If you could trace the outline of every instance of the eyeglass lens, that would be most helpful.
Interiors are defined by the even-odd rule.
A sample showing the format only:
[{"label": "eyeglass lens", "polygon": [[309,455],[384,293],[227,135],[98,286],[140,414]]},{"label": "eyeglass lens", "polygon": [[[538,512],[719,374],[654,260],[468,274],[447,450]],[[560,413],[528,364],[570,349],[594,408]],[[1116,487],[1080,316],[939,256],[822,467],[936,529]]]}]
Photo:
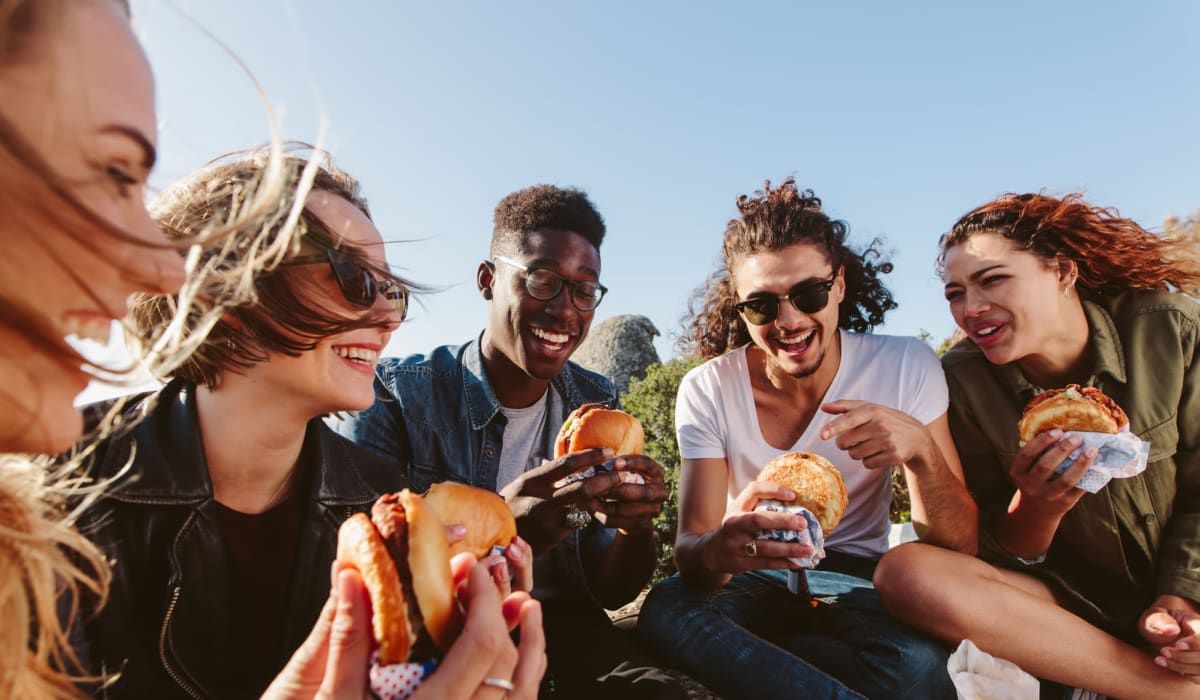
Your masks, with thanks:
[{"label": "eyeglass lens", "polygon": [[351,303],[364,308],[369,308],[374,305],[376,297],[382,293],[403,320],[407,310],[407,291],[395,283],[389,280],[383,283],[377,282],[372,271],[355,260],[331,255],[330,263],[343,296]]},{"label": "eyeglass lens", "polygon": [[541,301],[548,301],[554,299],[561,292],[564,285],[568,286],[572,302],[579,310],[586,311],[595,309],[603,296],[602,288],[596,283],[585,281],[569,282],[562,277],[549,270],[533,270],[526,273],[525,281],[527,290],[531,296]]}]

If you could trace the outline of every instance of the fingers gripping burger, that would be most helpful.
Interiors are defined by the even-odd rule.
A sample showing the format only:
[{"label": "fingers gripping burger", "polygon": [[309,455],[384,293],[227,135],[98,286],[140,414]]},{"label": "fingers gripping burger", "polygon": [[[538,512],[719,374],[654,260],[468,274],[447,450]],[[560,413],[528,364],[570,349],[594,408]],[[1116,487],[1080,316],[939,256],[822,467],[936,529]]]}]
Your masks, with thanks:
[{"label": "fingers gripping burger", "polygon": [[1018,424],[1021,446],[1040,434],[1056,427],[1064,431],[1098,432],[1114,434],[1128,426],[1128,418],[1124,411],[1110,398],[1097,389],[1073,384],[1061,389],[1047,390],[1029,402]]},{"label": "fingers gripping burger", "polygon": [[444,525],[435,511],[424,503],[420,496],[405,490],[381,497],[372,508],[371,516],[359,513],[346,520],[338,531],[338,558],[354,565],[358,570],[370,595],[373,611],[372,627],[378,650],[379,665],[384,666],[406,663],[423,630],[442,652],[450,647],[459,631],[454,616],[453,582],[449,565],[450,556]]},{"label": "fingers gripping burger", "polygon": [[814,453],[798,451],[781,455],[770,461],[758,475],[757,480],[773,482],[788,487],[796,496],[791,501],[761,500],[755,509],[803,515],[809,526],[803,531],[781,530],[759,531],[757,538],[797,542],[811,546],[814,550],[811,556],[791,559],[793,563],[802,568],[813,568],[824,556],[823,544],[825,539],[838,526],[848,502],[848,496],[844,481],[838,469],[826,459]]},{"label": "fingers gripping burger", "polygon": [[462,524],[466,529],[465,538],[451,545],[448,553],[451,557],[461,552],[471,552],[478,560],[488,556],[497,548],[505,549],[517,534],[517,527],[512,511],[502,497],[492,491],[454,482],[442,482],[433,485],[424,496],[425,505],[437,513],[442,523],[447,525]]},{"label": "fingers gripping burger", "polygon": [[621,410],[611,409],[600,403],[588,403],[569,414],[558,434],[555,446],[555,458],[571,453],[597,447],[609,447],[618,455],[642,454],[644,435],[640,421]]}]

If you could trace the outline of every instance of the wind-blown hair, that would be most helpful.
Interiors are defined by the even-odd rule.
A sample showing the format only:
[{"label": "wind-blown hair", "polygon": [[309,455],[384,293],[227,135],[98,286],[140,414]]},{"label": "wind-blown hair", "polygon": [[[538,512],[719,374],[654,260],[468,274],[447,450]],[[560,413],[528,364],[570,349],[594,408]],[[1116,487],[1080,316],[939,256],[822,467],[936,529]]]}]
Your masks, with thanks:
[{"label": "wind-blown hair", "polygon": [[723,239],[722,260],[704,285],[692,294],[684,321],[685,331],[678,344],[684,354],[710,359],[751,341],[745,322],[735,308],[738,297],[731,271],[740,258],[764,252],[775,252],[796,244],[809,243],[822,251],[835,270],[844,268],[846,294],[839,307],[838,327],[857,332],[868,332],[883,321],[886,312],[898,306],[879,276],[892,272],[892,263],[882,259],[880,239],[875,239],[860,253],[847,244],[848,226],[844,221],[830,219],[812,190],[798,190],[793,177],[788,177],[775,189],[769,181],[753,196],[741,195],[737,200],[739,217],[728,221]]},{"label": "wind-blown hair", "polygon": [[530,232],[546,229],[571,231],[583,236],[598,250],[606,232],[605,222],[583,190],[540,184],[516,191],[503,198],[498,204],[494,213],[494,225],[490,255],[511,255],[519,251],[523,237]]},{"label": "wind-blown hair", "polygon": [[[313,301],[290,267],[280,265],[298,252],[337,250],[372,270],[377,279],[388,279],[411,291],[423,289],[369,261],[367,252],[335,240],[328,226],[304,205],[311,192],[327,192],[348,201],[370,219],[370,212],[357,181],[334,165],[328,155],[319,151],[303,156],[295,152],[312,147],[292,143],[282,163],[287,184],[284,195],[251,219],[241,218],[240,226],[215,243],[200,247],[195,255],[194,295],[181,329],[189,355],[172,364],[165,376],[181,377],[194,384],[217,388],[225,371],[238,371],[267,360],[271,352],[294,356],[313,349],[323,338],[352,329],[387,324],[376,314],[350,319]],[[181,243],[204,239],[208,230],[225,226],[242,211],[264,175],[272,151],[265,148],[223,156],[166,191],[150,208],[170,240]],[[179,318],[174,296],[140,294],[131,303],[131,315],[139,335],[153,337]]]},{"label": "wind-blown hair", "polygon": [[959,219],[939,241],[938,272],[944,276],[945,256],[949,250],[979,232],[996,233],[1051,264],[1061,258],[1073,260],[1078,268],[1077,288],[1086,295],[1109,295],[1132,289],[1165,290],[1173,288],[1195,296],[1200,290],[1200,254],[1184,240],[1175,240],[1149,232],[1132,220],[1120,217],[1116,209],[1094,206],[1084,201],[1080,193],[1069,194],[1060,199],[1039,193],[1016,194],[1008,193],[973,210]]}]

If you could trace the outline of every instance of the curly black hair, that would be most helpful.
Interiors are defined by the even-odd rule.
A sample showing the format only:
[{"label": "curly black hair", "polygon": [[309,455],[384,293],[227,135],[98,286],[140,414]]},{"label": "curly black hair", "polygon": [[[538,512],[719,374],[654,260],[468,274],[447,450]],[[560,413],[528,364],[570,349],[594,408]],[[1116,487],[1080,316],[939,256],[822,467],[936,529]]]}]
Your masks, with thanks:
[{"label": "curly black hair", "polygon": [[746,325],[735,307],[737,295],[730,272],[738,258],[766,251],[778,251],[797,243],[810,243],[823,250],[834,268],[843,267],[847,293],[839,306],[839,327],[856,332],[868,332],[883,322],[885,314],[898,306],[879,276],[891,272],[894,266],[879,252],[883,242],[876,237],[863,252],[857,252],[847,244],[848,226],[844,221],[832,219],[823,211],[821,200],[810,190],[799,191],[792,176],[773,189],[769,180],[754,196],[741,195],[737,201],[739,217],[728,221],[723,240],[723,260],[704,286],[693,292],[684,321],[685,331],[678,344],[684,354],[710,359],[751,341]]},{"label": "curly black hair", "polygon": [[502,199],[496,207],[494,217],[494,227],[490,251],[490,256],[512,254],[519,251],[523,236],[531,232],[546,229],[570,231],[581,235],[599,249],[606,232],[605,222],[584,191],[574,188],[563,188],[551,185],[539,184],[513,192]]}]

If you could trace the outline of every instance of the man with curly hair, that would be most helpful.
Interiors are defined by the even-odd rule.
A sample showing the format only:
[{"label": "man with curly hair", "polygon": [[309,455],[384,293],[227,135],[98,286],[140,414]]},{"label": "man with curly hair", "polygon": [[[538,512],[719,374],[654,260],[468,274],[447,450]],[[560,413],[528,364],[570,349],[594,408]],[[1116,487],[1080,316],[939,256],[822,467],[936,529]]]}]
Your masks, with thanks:
[{"label": "man with curly hair", "polygon": [[[947,426],[947,387],[934,351],[916,339],[867,334],[895,304],[878,276],[892,269],[877,253],[878,240],[860,254],[846,245],[847,225],[828,217],[811,191],[800,191],[790,177],[779,186],[737,200],[740,216],[727,224],[723,242],[723,263],[700,294],[703,303],[684,342],[708,361],[687,374],[677,394],[676,425],[682,460],[676,560],[680,573],[653,589],[642,610],[638,627],[666,657],[726,697],[954,697],[946,668],[946,650],[888,616],[870,584],[875,564],[888,546],[891,475],[900,468],[910,489],[914,524],[923,541],[970,553],[975,546],[975,507],[963,484],[962,470]],[[757,539],[762,530],[803,530],[803,515],[755,510],[760,499],[792,500],[784,486],[755,480],[760,469],[775,456],[798,450],[817,453],[836,465],[846,483],[850,500],[841,522],[825,541],[826,557],[807,577],[808,592],[789,593],[784,570],[796,567],[791,560],[814,554],[807,544]]]},{"label": "man with curly hair", "polygon": [[[375,406],[339,424],[339,432],[399,463],[417,490],[447,479],[501,492],[515,513],[526,556],[534,556],[534,594],[543,604],[549,666],[542,694],[574,698],[686,698],[677,677],[656,669],[622,632],[613,628],[603,608],[615,609],[633,599],[647,583],[657,561],[652,522],[668,496],[661,466],[643,455],[613,455],[611,449],[592,449],[554,459],[554,441],[568,413],[585,403],[618,404],[611,381],[568,361],[585,337],[606,289],[600,282],[600,249],[606,224],[583,191],[540,184],[508,195],[497,205],[489,258],[477,266],[477,287],[490,306],[486,327],[476,339],[458,347],[442,346],[425,355],[382,359],[377,370]],[[611,460],[614,469],[585,473]],[[496,575],[503,585],[507,571],[501,566]]]}]

